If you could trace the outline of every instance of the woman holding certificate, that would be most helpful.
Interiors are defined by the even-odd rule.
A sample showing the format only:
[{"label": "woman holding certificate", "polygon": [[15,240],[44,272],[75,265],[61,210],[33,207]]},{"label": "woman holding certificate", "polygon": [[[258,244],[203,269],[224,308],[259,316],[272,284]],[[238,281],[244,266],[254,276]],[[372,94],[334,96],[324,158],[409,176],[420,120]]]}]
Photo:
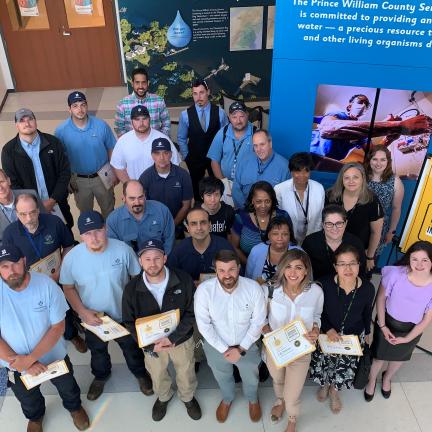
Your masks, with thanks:
[{"label": "woman holding certificate", "polygon": [[[299,249],[288,250],[279,264],[276,276],[276,286],[273,292],[268,293],[269,306],[268,311],[268,323],[263,329],[264,334],[283,327],[289,323],[300,319],[306,328],[306,333],[299,336],[314,345],[318,337],[321,323],[320,318],[324,301],[322,289],[316,284],[311,281],[312,273],[309,257],[305,252]],[[276,401],[271,411],[271,421],[276,424],[282,417],[286,408],[288,415],[288,423],[286,432],[296,432],[296,420],[299,414],[300,402],[300,397],[308,371],[311,355],[307,354],[292,361],[284,367],[278,368],[271,355],[267,352],[267,365],[273,380],[273,386],[276,397]],[[295,345],[299,345],[296,340]]]},{"label": "woman holding certificate", "polygon": [[[359,359],[358,355],[334,354],[340,347],[342,352],[354,352],[369,342],[369,338],[372,310],[372,306],[375,290],[372,284],[368,281],[359,277],[359,252],[354,246],[342,243],[334,253],[334,263],[336,274],[320,279],[324,293],[324,305],[323,309],[320,342],[322,337],[325,348],[319,345],[313,354],[310,370],[310,377],[321,386],[317,394],[317,399],[322,403],[329,397],[331,411],[335,414],[339,413],[343,407],[339,395],[340,390],[351,388],[357,370]],[[333,353],[328,352],[330,346]]]},{"label": "woman holding certificate", "polygon": [[377,318],[374,329],[374,340],[372,346],[373,361],[369,377],[369,381],[364,392],[365,401],[369,402],[373,399],[378,375],[385,361],[389,361],[386,369],[382,374],[381,392],[384,398],[389,398],[391,394],[391,379],[395,373],[405,361],[410,360],[413,351],[420,338],[422,333],[432,321],[432,244],[426,241],[418,241],[409,247],[399,266],[392,266],[384,267],[382,271],[382,278],[377,297]]}]

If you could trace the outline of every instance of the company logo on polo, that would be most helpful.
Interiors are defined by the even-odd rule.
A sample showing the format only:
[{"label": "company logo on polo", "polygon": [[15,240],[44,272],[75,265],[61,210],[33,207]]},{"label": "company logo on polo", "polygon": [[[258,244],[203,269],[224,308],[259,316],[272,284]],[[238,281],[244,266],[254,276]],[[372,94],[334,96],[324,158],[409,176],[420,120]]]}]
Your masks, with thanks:
[{"label": "company logo on polo", "polygon": [[92,223],[91,218],[87,217],[89,218],[86,218],[86,223],[91,223],[91,221]]},{"label": "company logo on polo", "polygon": [[74,96],[79,97],[79,93],[75,93],[77,94]]},{"label": "company logo on polo", "polygon": [[1,252],[2,255],[6,255],[7,253],[5,249],[4,248]]},{"label": "company logo on polo", "polygon": [[152,243],[151,239],[148,243],[148,247],[149,246],[153,245],[153,241]]}]

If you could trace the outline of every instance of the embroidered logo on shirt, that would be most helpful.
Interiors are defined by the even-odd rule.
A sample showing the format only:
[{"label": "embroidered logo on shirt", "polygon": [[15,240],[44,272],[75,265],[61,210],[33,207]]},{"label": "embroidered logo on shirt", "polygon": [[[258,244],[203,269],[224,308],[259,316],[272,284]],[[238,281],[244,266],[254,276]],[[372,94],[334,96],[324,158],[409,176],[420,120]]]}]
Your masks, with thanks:
[{"label": "embroidered logo on shirt", "polygon": [[181,184],[179,182],[175,182],[177,183],[172,187],[177,187],[175,188],[181,187]]},{"label": "embroidered logo on shirt", "polygon": [[180,289],[178,289],[174,291],[174,294],[177,295],[181,293],[183,291]]},{"label": "embroidered logo on shirt", "polygon": [[53,237],[49,234],[45,236],[44,240],[44,244],[49,245],[49,244],[53,244],[54,242],[54,241]]},{"label": "embroidered logo on shirt", "polygon": [[116,258],[112,264],[110,265],[114,266],[112,267],[117,266],[122,264],[122,262],[120,258]]},{"label": "embroidered logo on shirt", "polygon": [[154,219],[152,223],[153,225],[157,224],[157,221],[155,220]]},{"label": "embroidered logo on shirt", "polygon": [[36,312],[41,312],[47,309],[47,307],[41,299],[33,309]]},{"label": "embroidered logo on shirt", "polygon": [[47,154],[48,153],[49,154],[53,154],[54,152],[52,149],[48,150]]}]

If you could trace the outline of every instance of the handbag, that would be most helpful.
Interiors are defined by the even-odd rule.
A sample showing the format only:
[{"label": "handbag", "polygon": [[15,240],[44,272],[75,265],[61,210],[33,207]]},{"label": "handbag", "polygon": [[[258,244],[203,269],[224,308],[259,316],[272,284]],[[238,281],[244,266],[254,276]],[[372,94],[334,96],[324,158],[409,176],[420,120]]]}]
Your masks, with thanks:
[{"label": "handbag", "polygon": [[372,354],[369,345],[365,343],[363,351],[363,355],[360,359],[358,364],[358,368],[355,375],[353,382],[353,386],[355,389],[362,390],[365,388],[368,382],[372,361]]}]

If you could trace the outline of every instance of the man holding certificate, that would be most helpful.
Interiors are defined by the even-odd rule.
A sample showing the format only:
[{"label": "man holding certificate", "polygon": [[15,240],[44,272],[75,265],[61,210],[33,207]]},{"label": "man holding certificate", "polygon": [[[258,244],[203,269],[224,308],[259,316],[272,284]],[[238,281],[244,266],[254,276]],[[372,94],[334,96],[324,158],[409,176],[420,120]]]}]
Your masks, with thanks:
[{"label": "man holding certificate", "polygon": [[[74,245],[74,240],[71,232],[61,220],[60,218],[52,214],[43,214],[39,211],[37,198],[31,194],[19,194],[16,199],[15,205],[18,220],[10,224],[5,230],[3,236],[3,244],[11,244],[17,246],[23,253],[26,259],[26,264],[31,270],[47,274],[55,282],[59,281],[59,271],[62,259]],[[71,342],[79,353],[87,352],[87,348],[83,340],[79,335],[74,323],[73,311],[69,309],[66,314],[65,339]]]},{"label": "man holding certificate", "polygon": [[[73,248],[64,260],[61,271],[60,280],[64,288],[65,295],[71,306],[81,318],[86,327],[85,336],[87,344],[91,352],[91,368],[94,379],[90,386],[87,396],[88,400],[96,400],[103,392],[104,386],[111,373],[111,362],[108,350],[108,342],[102,338],[111,331],[122,330],[116,324],[122,322],[121,302],[124,288],[131,277],[140,273],[140,267],[134,251],[122,241],[107,238],[105,222],[101,214],[95,211],[88,211],[82,213],[78,219],[78,226],[83,243]],[[129,369],[137,379],[141,390],[146,395],[153,394],[151,380],[145,368],[143,354],[129,333],[115,339],[121,348]],[[110,318],[109,325],[99,316],[105,314]],[[104,331],[97,336],[97,327],[104,324]],[[118,331],[120,335],[125,334]]]},{"label": "man holding certificate", "polygon": [[[264,339],[267,350],[267,365],[273,380],[273,384],[276,400],[271,411],[271,420],[273,424],[280,422],[286,409],[288,416],[288,423],[286,432],[296,432],[296,421],[300,411],[300,397],[308,371],[314,346],[319,334],[324,297],[321,287],[311,281],[312,269],[308,255],[304,251],[297,249],[288,251],[279,263],[276,275],[276,286],[273,292],[268,291],[268,323],[263,329],[263,333],[268,333]],[[278,329],[283,330],[281,335]]]},{"label": "man holding certificate", "polygon": [[235,252],[228,250],[220,250],[215,257],[216,278],[209,279],[198,286],[195,296],[195,314],[198,328],[205,340],[204,349],[208,362],[222,392],[222,400],[217,408],[216,415],[218,422],[222,423],[226,421],[230,408],[235,396],[235,383],[232,371],[233,363],[238,367],[242,381],[244,395],[249,400],[249,414],[252,421],[257,423],[261,418],[261,408],[258,400],[259,366],[261,360],[258,346],[254,343],[259,339],[266,317],[266,304],[263,292],[258,283],[249,279],[239,276],[240,270],[240,261]]},{"label": "man holding certificate", "polygon": [[125,287],[122,306],[123,318],[125,325],[144,349],[145,363],[153,381],[153,387],[157,397],[152,410],[152,417],[155,422],[163,419],[166,413],[168,404],[173,396],[172,380],[168,372],[168,365],[171,360],[175,370],[178,396],[184,402],[188,414],[192,419],[197,420],[201,418],[201,409],[194,395],[197,385],[197,381],[194,366],[194,349],[193,330],[194,318],[193,299],[195,288],[192,278],[185,272],[165,266],[167,258],[165,254],[163,243],[155,238],[144,242],[140,247],[139,257],[143,272],[131,280]]},{"label": "man holding certificate", "polygon": [[31,379],[45,372],[52,363],[62,360],[66,367],[63,374],[57,374],[56,378],[51,379],[52,384],[56,387],[64,406],[70,413],[77,429],[84,430],[90,426],[89,418],[81,405],[80,390],[74,378],[72,365],[67,354],[66,344],[62,336],[65,325],[65,316],[68,306],[60,288],[46,275],[33,272],[27,273],[25,259],[21,251],[16,246],[11,245],[0,248],[0,335],[0,365],[5,366],[9,369],[9,380],[11,389],[20,403],[23,412],[28,421],[27,432],[42,432],[42,423],[45,412],[45,401],[40,391],[39,385],[29,389],[21,378],[25,375]]}]

